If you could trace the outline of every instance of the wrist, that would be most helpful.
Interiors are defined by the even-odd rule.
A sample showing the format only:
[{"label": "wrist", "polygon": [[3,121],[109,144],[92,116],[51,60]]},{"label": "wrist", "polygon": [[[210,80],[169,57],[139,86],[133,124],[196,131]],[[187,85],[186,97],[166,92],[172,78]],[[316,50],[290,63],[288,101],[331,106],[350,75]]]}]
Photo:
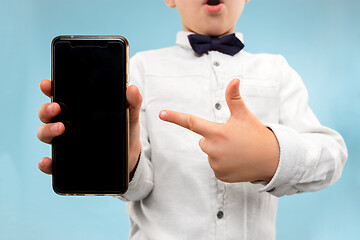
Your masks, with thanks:
[{"label": "wrist", "polygon": [[266,156],[263,161],[262,164],[262,169],[264,170],[261,178],[260,179],[267,182],[270,182],[275,174],[279,163],[280,157],[280,149],[278,141],[275,135],[271,129],[267,127],[268,132],[267,135],[267,139],[266,137],[267,144],[264,144],[267,146],[266,151]]},{"label": "wrist", "polygon": [[129,180],[130,181],[131,181],[136,171],[141,155],[141,147],[140,145],[140,150],[136,161],[135,166],[134,166],[130,169]]}]

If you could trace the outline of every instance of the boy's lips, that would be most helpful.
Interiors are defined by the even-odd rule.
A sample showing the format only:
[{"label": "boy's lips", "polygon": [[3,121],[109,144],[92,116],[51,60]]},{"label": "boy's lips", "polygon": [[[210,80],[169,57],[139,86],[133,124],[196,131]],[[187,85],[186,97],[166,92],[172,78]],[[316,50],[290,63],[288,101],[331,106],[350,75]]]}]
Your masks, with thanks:
[{"label": "boy's lips", "polygon": [[223,0],[219,0],[219,4],[215,5],[211,5],[207,4],[208,2],[208,0],[205,0],[204,5],[206,11],[210,13],[217,13],[221,11],[223,7],[224,3],[223,5]]}]

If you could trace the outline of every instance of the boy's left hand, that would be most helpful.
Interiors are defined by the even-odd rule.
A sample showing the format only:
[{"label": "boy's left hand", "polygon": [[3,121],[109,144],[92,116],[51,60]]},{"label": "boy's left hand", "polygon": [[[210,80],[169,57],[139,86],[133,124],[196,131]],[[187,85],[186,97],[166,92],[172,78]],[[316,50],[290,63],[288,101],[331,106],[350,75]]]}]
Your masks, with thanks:
[{"label": "boy's left hand", "polygon": [[231,113],[230,117],[226,123],[218,123],[199,118],[189,114],[181,113],[169,110],[164,110],[159,113],[159,117],[165,121],[171,122],[188,129],[203,136],[199,143],[201,150],[207,154],[210,165],[218,179],[227,182],[250,182],[259,180],[269,182],[275,174],[279,160],[279,146],[276,138],[272,131],[262,124],[250,111],[246,106],[239,92],[239,79],[233,79],[228,85],[225,93],[226,101]]}]

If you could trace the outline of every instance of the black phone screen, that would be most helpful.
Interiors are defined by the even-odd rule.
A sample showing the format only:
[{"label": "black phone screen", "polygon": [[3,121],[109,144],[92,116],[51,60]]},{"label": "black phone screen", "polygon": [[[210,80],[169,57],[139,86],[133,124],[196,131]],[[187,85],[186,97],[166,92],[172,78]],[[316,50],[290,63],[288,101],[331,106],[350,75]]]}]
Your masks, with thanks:
[{"label": "black phone screen", "polygon": [[127,80],[127,43],[121,39],[81,39],[55,38],[52,47],[52,92],[53,102],[57,102],[61,108],[61,112],[52,122],[63,122],[65,126],[65,133],[54,138],[52,145],[53,169],[53,190],[59,194],[119,194],[126,191],[128,178],[127,161],[127,138],[128,132],[126,92]]}]

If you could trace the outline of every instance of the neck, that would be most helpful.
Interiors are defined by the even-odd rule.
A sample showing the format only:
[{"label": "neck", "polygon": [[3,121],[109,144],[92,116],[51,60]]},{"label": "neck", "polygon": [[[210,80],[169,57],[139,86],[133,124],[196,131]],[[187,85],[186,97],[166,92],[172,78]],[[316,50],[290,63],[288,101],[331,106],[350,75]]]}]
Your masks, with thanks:
[{"label": "neck", "polygon": [[214,33],[216,34],[203,31],[194,31],[194,30],[183,25],[183,30],[189,32],[197,33],[198,34],[204,35],[212,37],[216,37],[219,38],[226,35],[231,34],[235,32],[235,27],[233,27],[230,29],[224,32]]}]

